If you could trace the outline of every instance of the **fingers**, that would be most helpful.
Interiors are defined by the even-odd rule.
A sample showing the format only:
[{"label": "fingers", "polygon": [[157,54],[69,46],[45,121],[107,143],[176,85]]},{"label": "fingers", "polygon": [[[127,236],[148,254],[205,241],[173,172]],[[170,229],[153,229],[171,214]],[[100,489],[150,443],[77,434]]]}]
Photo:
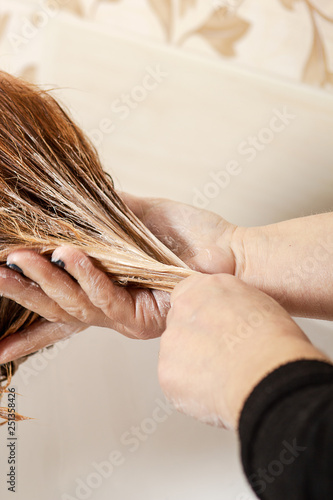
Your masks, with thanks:
[{"label": "fingers", "polygon": [[89,257],[82,252],[69,246],[62,246],[53,251],[52,260],[56,260],[61,259],[65,264],[65,268],[71,275],[75,277],[83,291],[89,296],[89,299],[94,306],[102,311],[111,319],[115,322],[126,324],[133,315],[135,306],[131,297],[126,289],[115,285],[106,273],[96,268]]},{"label": "fingers", "polygon": [[144,289],[123,287],[115,285],[106,273],[95,267],[91,259],[85,253],[68,246],[57,247],[53,253],[52,260],[61,259],[65,264],[65,269],[76,278],[79,284],[85,292],[94,306],[103,312],[108,321],[108,326],[131,338],[139,338],[143,339],[155,337],[160,334],[164,327],[164,323],[168,301],[165,297],[166,293]]},{"label": "fingers", "polygon": [[[45,257],[31,250],[24,249],[16,251],[8,256],[8,262],[13,263],[22,269],[29,278],[22,276],[13,271],[2,269],[6,273],[12,273],[13,279],[21,283],[23,291],[19,300],[17,287],[7,294],[13,299],[25,307],[54,322],[67,323],[78,322],[115,329],[127,337],[144,339],[153,338],[161,334],[165,327],[165,320],[169,304],[169,294],[152,290],[118,286],[113,283],[109,276],[94,265],[92,259],[83,252],[71,246],[67,245],[59,247],[53,252],[52,261],[61,260],[66,269],[61,269],[57,267]],[[34,294],[29,293],[29,283],[39,292]],[[38,284],[31,282],[28,278],[34,279]],[[70,277],[76,278],[76,282]],[[7,285],[3,284],[4,290]]]},{"label": "fingers", "polygon": [[61,320],[65,323],[73,320],[56,302],[46,295],[38,284],[12,270],[4,268],[0,268],[0,294],[5,297],[13,300],[27,309],[37,313],[50,321],[55,322]]},{"label": "fingers", "polygon": [[77,323],[73,324],[52,323],[42,318],[20,332],[15,333],[7,337],[0,342],[0,364],[2,364],[22,357],[37,351],[45,347],[53,344],[85,329],[87,325]]},{"label": "fingers", "polygon": [[[41,255],[34,251],[25,249],[21,249],[12,253],[8,256],[7,263],[13,263],[21,268],[25,276],[35,281],[40,287],[40,294],[41,304],[38,303],[38,297],[35,295],[29,299],[28,294],[30,289],[26,289],[24,296],[24,301],[21,305],[36,312],[54,322],[64,322],[73,321],[74,318],[83,323],[90,324],[94,324],[98,323],[98,326],[104,326],[105,322],[105,318],[97,308],[92,304],[84,290],[65,272],[50,262],[45,256]],[[42,291],[54,300],[47,300],[47,297],[42,296]],[[13,298],[17,301],[14,293]]]}]

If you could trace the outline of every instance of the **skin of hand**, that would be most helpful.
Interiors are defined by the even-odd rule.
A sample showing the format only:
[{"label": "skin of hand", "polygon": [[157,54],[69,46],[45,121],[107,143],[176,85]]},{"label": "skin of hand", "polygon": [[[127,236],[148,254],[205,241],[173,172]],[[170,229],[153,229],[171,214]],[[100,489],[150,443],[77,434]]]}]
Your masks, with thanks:
[{"label": "skin of hand", "polygon": [[[62,260],[65,264],[65,269],[60,268],[35,251],[22,248],[8,255],[7,263],[15,264],[22,269],[23,275],[11,269],[0,267],[0,293],[37,313],[44,318],[22,331],[8,336],[0,342],[0,363],[4,363],[36,351],[93,325],[111,328],[131,338],[147,339],[157,337],[165,330],[166,316],[170,306],[169,293],[153,290],[127,289],[114,285],[111,279],[104,273],[96,268],[89,257],[83,252],[69,246],[57,247],[52,256],[53,261]],[[152,198],[144,199],[123,193],[122,197],[131,210],[142,220],[147,227],[192,268],[205,273],[222,272],[235,273],[235,257],[232,249],[236,228],[214,213],[169,200]]]},{"label": "skin of hand", "polygon": [[[265,226],[241,229],[241,247],[236,246],[237,277],[265,292],[279,302],[291,315],[321,319],[333,320],[333,212],[292,219]],[[240,254],[237,248],[243,248]]]},{"label": "skin of hand", "polygon": [[190,206],[178,204],[169,200],[145,199],[125,195],[124,200],[154,234],[194,269],[208,274],[225,273],[233,274],[246,283],[254,286],[271,296],[292,315],[322,319],[333,320],[333,212],[298,218],[264,226],[246,228],[230,224],[218,215],[206,210],[199,210]]},{"label": "skin of hand", "polygon": [[[214,213],[170,200],[155,198],[140,198],[122,192],[121,196],[130,208],[158,238],[192,268],[204,273],[229,273],[258,288],[277,300],[291,315],[333,319],[333,213],[316,215],[260,227],[244,228],[233,225]],[[110,279],[95,268],[89,258],[84,253],[69,247],[58,247],[53,254],[53,260],[62,259],[66,265],[66,271],[59,269],[38,253],[24,249],[11,253],[7,263],[15,263],[24,271],[25,277],[10,269],[0,268],[0,293],[7,297],[36,312],[46,319],[28,329],[0,341],[0,363],[28,354],[93,325],[112,328],[129,337],[145,339],[159,336],[165,328],[165,320],[169,305],[169,295],[163,292],[142,290],[131,291],[115,286]],[[74,276],[79,283],[74,282],[69,275]],[[92,288],[92,283],[101,285]]]},{"label": "skin of hand", "polygon": [[290,361],[301,359],[316,359],[329,361],[325,355],[315,348],[285,310],[273,299],[257,289],[246,284],[234,276],[225,274],[205,275],[197,275],[186,279],[176,286],[171,295],[171,306],[167,318],[167,327],[161,337],[158,370],[160,384],[166,396],[178,410],[203,422],[231,429],[237,429],[240,414],[246,399],[257,384],[262,378],[277,367]]}]

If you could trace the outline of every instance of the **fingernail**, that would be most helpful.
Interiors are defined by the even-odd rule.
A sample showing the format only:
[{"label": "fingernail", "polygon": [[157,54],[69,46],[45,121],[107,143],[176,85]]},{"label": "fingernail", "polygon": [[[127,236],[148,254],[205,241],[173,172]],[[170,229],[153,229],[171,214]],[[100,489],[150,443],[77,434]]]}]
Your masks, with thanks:
[{"label": "fingernail", "polygon": [[55,264],[56,265],[61,268],[65,268],[65,264],[62,260],[58,259],[59,260],[53,261],[51,258],[51,262]]},{"label": "fingernail", "polygon": [[13,263],[7,263],[7,267],[8,267],[13,270],[21,274],[23,274],[23,272],[21,268],[15,264]]}]

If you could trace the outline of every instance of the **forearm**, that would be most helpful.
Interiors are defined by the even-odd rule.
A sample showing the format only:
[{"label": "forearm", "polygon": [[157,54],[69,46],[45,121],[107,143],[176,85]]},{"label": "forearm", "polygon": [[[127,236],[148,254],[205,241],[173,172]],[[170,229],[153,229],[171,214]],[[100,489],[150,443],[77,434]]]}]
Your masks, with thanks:
[{"label": "forearm", "polygon": [[245,229],[240,228],[235,232],[234,249],[236,257],[235,275],[247,283],[256,287],[273,297],[292,315],[328,319],[333,319],[333,213],[326,213],[282,222],[266,226]]}]

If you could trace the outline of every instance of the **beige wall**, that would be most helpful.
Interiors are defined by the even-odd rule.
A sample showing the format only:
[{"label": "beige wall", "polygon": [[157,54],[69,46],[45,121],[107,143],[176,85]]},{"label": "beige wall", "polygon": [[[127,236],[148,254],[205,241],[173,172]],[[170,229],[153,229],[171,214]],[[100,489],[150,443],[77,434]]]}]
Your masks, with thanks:
[{"label": "beige wall", "polygon": [[[166,196],[214,210],[233,222],[246,225],[266,224],[279,220],[332,209],[333,180],[332,153],[333,110],[331,77],[332,65],[332,8],[329,1],[312,2],[322,14],[317,13],[304,2],[280,1],[207,2],[193,1],[52,1],[55,11],[47,10],[44,2],[1,0],[0,67],[35,82],[63,88],[56,93],[97,146],[105,166],[121,189],[150,196]],[[19,411],[37,418],[19,426],[17,496],[18,500],[90,498],[95,499],[195,500],[210,499],[247,500],[253,498],[242,476],[235,437],[226,432],[202,425],[169,409],[159,388],[156,374],[158,341],[134,342],[101,328],[91,328],[72,339],[30,359],[14,379],[19,397]],[[328,323],[302,320],[301,324],[317,344],[333,355],[332,326]],[[0,470],[6,470],[5,434],[0,432]],[[113,451],[116,464],[102,476],[96,465],[110,460]],[[1,498],[9,498],[2,478],[0,485]],[[80,481],[92,484],[84,490],[75,491]],[[315,15],[317,31],[313,31],[311,19]]]}]

